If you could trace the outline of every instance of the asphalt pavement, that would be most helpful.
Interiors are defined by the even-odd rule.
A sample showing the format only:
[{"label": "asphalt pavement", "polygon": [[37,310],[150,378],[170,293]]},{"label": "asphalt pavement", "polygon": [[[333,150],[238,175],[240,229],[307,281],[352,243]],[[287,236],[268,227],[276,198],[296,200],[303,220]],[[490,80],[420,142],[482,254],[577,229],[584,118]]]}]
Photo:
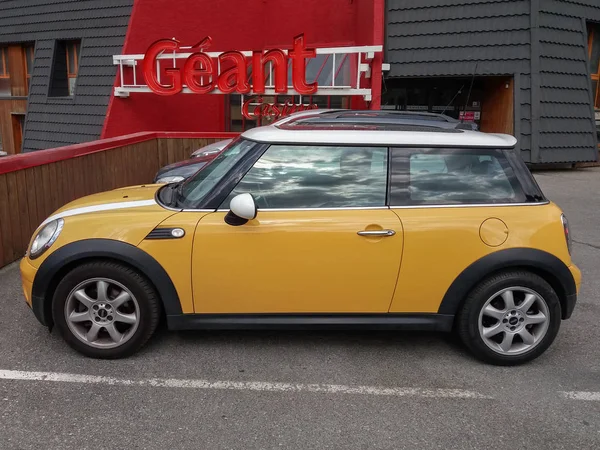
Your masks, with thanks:
[{"label": "asphalt pavement", "polygon": [[526,366],[507,368],[486,365],[474,359],[451,335],[430,333],[300,332],[198,332],[172,333],[162,329],[142,352],[126,360],[106,361],[88,359],[69,349],[58,336],[39,325],[23,301],[16,264],[0,270],[0,449],[418,449],[600,449],[600,169],[583,169],[575,171],[542,172],[535,175],[547,196],[566,210],[574,239],[574,258],[582,270],[584,281],[580,299],[571,320],[563,322],[558,338],[544,355]]}]

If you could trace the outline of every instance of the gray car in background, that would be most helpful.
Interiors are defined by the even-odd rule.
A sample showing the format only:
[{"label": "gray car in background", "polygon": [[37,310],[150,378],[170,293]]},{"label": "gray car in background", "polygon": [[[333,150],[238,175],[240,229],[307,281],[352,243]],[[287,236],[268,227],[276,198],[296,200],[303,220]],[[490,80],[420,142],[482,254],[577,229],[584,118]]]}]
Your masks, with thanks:
[{"label": "gray car in background", "polygon": [[182,161],[165,166],[158,171],[153,182],[156,183],[170,183],[182,181],[188,178],[194,174],[215,158],[233,139],[227,139],[207,145],[193,152],[190,159]]}]

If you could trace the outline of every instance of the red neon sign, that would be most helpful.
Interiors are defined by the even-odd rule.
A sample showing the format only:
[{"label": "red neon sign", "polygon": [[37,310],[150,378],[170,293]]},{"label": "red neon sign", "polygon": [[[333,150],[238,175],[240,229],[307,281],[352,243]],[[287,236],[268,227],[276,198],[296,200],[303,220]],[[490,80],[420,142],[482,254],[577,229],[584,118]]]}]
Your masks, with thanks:
[{"label": "red neon sign", "polygon": [[[207,37],[191,48],[197,50],[187,58],[183,68],[172,67],[164,69],[161,73],[162,78],[167,78],[166,83],[159,79],[157,57],[164,52],[168,53],[180,50],[180,42],[172,39],[164,39],[154,42],[145,53],[142,65],[142,69],[148,88],[158,95],[174,95],[182,91],[184,82],[193,93],[203,94],[210,93],[217,87],[221,93],[234,93],[247,94],[251,92],[258,94],[265,93],[265,65],[270,62],[273,66],[274,89],[276,93],[287,94],[288,60],[292,60],[292,81],[294,89],[299,95],[312,95],[318,90],[317,82],[306,83],[306,59],[316,57],[316,51],[305,47],[304,34],[294,37],[293,48],[286,54],[280,49],[265,51],[254,51],[252,55],[252,66],[262,70],[253,70],[253,85],[248,82],[248,60],[241,52],[235,51],[224,52],[216,58],[212,58],[204,52],[212,43],[211,37]],[[218,67],[227,67],[218,73]]]},{"label": "red neon sign", "polygon": [[295,112],[314,109],[318,109],[318,105],[312,103],[306,104],[294,104],[290,99],[283,103],[263,103],[262,97],[254,97],[245,101],[242,106],[242,113],[247,119],[254,120],[260,117],[269,117],[275,119],[289,115]]}]

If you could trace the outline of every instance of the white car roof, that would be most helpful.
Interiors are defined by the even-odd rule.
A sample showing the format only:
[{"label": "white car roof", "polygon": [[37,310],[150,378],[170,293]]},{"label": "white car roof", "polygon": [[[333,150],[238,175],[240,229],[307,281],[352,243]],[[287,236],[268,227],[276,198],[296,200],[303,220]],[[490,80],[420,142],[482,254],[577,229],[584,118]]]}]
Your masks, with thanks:
[{"label": "white car roof", "polygon": [[440,129],[432,131],[419,131],[417,127],[408,127],[404,130],[392,129],[356,129],[351,127],[329,129],[307,128],[299,129],[288,127],[270,125],[250,129],[242,134],[242,137],[259,142],[272,143],[315,144],[366,145],[412,146],[421,147],[434,146],[512,148],[517,142],[516,138],[507,134],[496,134],[467,130],[448,130]]}]

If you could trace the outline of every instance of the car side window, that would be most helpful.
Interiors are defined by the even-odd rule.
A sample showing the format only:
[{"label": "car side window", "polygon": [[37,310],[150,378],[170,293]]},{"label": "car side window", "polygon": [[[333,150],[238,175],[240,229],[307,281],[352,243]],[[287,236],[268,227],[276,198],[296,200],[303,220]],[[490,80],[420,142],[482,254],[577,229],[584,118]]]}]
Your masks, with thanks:
[{"label": "car side window", "polygon": [[244,193],[251,193],[255,198],[258,207],[264,209],[369,207],[386,206],[387,167],[388,149],[379,147],[302,146],[296,145],[271,145],[242,179],[219,208],[228,210],[230,201],[234,196]]},{"label": "car side window", "polygon": [[469,149],[392,149],[392,159],[391,206],[416,205],[471,204],[486,203],[514,203],[525,202],[526,198],[508,161],[502,151]]}]

